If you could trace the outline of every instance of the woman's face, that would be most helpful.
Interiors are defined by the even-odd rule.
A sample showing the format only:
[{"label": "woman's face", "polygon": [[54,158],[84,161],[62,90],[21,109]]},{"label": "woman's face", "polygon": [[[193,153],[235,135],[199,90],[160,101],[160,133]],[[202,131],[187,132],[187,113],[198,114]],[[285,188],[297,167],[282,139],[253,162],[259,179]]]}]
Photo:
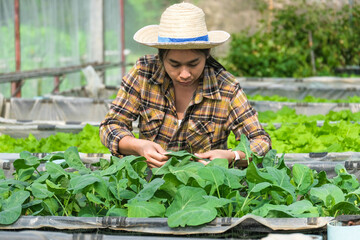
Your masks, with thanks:
[{"label": "woman's face", "polygon": [[168,74],[172,80],[175,86],[179,86],[188,87],[192,86],[197,85],[199,78],[203,72],[206,61],[206,57],[204,53],[194,50],[177,50],[171,49],[165,55],[163,61],[165,69]]}]

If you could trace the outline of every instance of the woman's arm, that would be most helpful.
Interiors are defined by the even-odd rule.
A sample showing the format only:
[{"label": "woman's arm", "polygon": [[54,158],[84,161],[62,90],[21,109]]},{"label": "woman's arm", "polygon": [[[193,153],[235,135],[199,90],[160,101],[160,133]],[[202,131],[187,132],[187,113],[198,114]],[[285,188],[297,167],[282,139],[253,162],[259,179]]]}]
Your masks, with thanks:
[{"label": "woman's arm", "polygon": [[252,151],[261,156],[264,156],[271,148],[271,140],[269,135],[264,129],[260,123],[258,119],[258,115],[255,109],[249,103],[245,94],[238,84],[238,89],[231,103],[231,107],[229,116],[228,120],[231,131],[233,131],[236,137],[236,140],[240,140],[241,134],[245,134],[250,142],[250,147]]}]

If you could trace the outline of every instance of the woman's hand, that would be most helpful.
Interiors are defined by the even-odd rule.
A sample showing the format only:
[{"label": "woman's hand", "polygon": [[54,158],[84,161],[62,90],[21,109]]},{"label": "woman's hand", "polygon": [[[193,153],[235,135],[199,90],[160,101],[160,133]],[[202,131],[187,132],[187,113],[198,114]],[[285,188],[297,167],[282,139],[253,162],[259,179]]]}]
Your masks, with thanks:
[{"label": "woman's hand", "polygon": [[156,168],[160,167],[165,164],[169,157],[165,155],[166,151],[158,144],[154,142],[147,140],[139,139],[129,136],[127,136],[120,140],[119,145],[119,149],[122,154],[129,155],[137,155],[144,156],[149,167],[152,168]]},{"label": "woman's hand", "polygon": [[158,144],[151,141],[145,140],[140,140],[139,145],[139,155],[143,156],[147,159],[147,163],[150,168],[157,168],[163,166],[169,158],[169,157],[165,155],[166,151]]},{"label": "woman's hand", "polygon": [[[203,153],[195,153],[196,156],[202,158],[206,159],[213,160],[217,158],[227,159],[230,165],[231,164],[232,164],[235,158],[235,153],[230,150],[223,150],[217,149],[219,150],[211,150],[207,152]],[[245,153],[240,151],[237,151],[239,154],[241,160],[236,163],[236,166],[239,167],[247,167],[247,162],[245,159]],[[204,164],[205,165],[207,165],[209,162],[202,160],[198,160],[198,162],[200,162]]]},{"label": "woman's hand", "polygon": [[[195,153],[196,156],[204,159],[215,160],[213,159],[219,158],[226,159],[231,163],[235,156],[235,154],[230,151],[226,150],[222,150],[218,149],[220,150],[212,150],[202,153]],[[209,162],[203,160],[199,160],[197,161],[207,165]]]}]

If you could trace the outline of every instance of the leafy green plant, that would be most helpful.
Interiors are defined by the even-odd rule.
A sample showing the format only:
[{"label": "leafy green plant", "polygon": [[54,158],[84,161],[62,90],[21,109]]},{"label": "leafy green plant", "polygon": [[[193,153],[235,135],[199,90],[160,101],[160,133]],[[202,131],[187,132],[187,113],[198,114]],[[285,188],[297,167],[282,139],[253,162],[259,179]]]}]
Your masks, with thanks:
[{"label": "leafy green plant", "polygon": [[[171,157],[162,167],[151,169],[152,176],[149,181],[145,180],[149,172],[144,157],[134,156],[127,156],[120,159],[112,156],[110,160],[101,159],[92,165],[92,171],[83,164],[75,147],[70,147],[63,153],[50,154],[41,159],[36,158],[28,152],[22,152],[19,159],[14,161],[15,172],[12,178],[6,179],[2,168],[0,172],[0,224],[13,224],[21,215],[40,216],[73,216],[84,217],[107,216],[148,217],[167,217],[169,227],[197,226],[208,223],[217,217],[240,217],[250,213],[264,217],[304,217],[335,216],[341,214],[360,214],[359,205],[359,183],[355,176],[348,173],[342,165],[336,166],[337,177],[328,180],[325,172],[317,172],[304,165],[296,164],[290,169],[285,165],[283,157],[277,157],[276,150],[271,150],[264,158],[251,153],[253,159],[245,170],[229,168],[227,159],[216,159],[205,165],[195,161],[194,155],[184,151],[169,153]],[[257,167],[262,162],[263,168]],[[242,145],[248,146],[247,142]]]},{"label": "leafy green plant", "polygon": [[301,123],[317,121],[335,121],[360,122],[360,112],[356,112],[354,113],[349,110],[343,110],[335,112],[336,111],[331,111],[326,114],[317,114],[313,115],[297,114],[295,109],[285,106],[283,106],[280,110],[276,111],[269,111],[259,112],[258,116],[260,123]]},{"label": "leafy green plant", "polygon": [[[360,152],[359,138],[360,136],[360,124],[342,121],[335,123],[331,123],[327,121],[324,122],[323,126],[318,127],[316,122],[305,122],[296,124],[292,123],[283,123],[279,129],[272,124],[269,124],[265,129],[270,136],[272,141],[272,147],[281,153],[299,153],[322,152]],[[232,148],[238,145],[239,142],[235,140],[235,136],[232,132],[228,138],[228,146]]]},{"label": "leafy green plant", "polygon": [[[332,152],[355,151],[360,151],[359,146],[356,139],[359,138],[360,125],[352,122],[360,122],[360,112],[354,113],[348,110],[344,110],[337,112],[331,111],[325,115],[318,115],[308,116],[300,114],[296,114],[295,110],[285,106],[280,110],[276,112],[271,111],[259,112],[259,119],[261,123],[267,123],[266,130],[269,133],[272,140],[273,147],[282,153],[301,153],[323,151]],[[78,134],[68,133],[58,133],[49,137],[38,140],[31,134],[26,138],[13,138],[7,135],[0,135],[0,152],[11,153],[18,153],[22,151],[27,151],[35,153],[46,153],[64,151],[71,146],[76,146],[81,153],[99,153],[110,154],[109,150],[101,143],[99,136],[99,127],[88,125]],[[232,132],[228,138],[228,147],[233,148],[239,145],[239,141],[236,141],[234,134]],[[321,127],[317,127],[316,121],[323,121],[327,123]],[[280,128],[275,127],[274,123],[282,123]],[[134,135],[138,138],[138,133]]]},{"label": "leafy green plant", "polygon": [[67,133],[59,132],[46,138],[37,139],[31,134],[26,138],[13,138],[8,135],[0,135],[0,142],[5,143],[0,145],[0,152],[13,153],[18,153],[22,151],[27,151],[35,153],[47,153],[59,151],[65,151],[68,147],[74,146],[78,148],[80,152],[87,153],[110,153],[108,149],[103,145],[101,143],[99,135],[99,127],[88,124],[78,133]]},{"label": "leafy green plant", "polygon": [[283,96],[276,95],[268,96],[264,96],[257,94],[252,96],[250,95],[247,96],[249,100],[261,101],[265,101],[286,102],[297,102],[318,103],[360,103],[360,97],[358,96],[350,96],[345,99],[330,99],[320,98],[308,95],[306,96],[302,99],[293,99]]}]

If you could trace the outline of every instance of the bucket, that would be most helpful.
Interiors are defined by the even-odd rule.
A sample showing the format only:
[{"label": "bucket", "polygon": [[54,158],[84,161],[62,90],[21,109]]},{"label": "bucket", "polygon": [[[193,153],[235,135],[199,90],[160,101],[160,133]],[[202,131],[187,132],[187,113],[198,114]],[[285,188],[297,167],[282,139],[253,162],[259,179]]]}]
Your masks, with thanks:
[{"label": "bucket", "polygon": [[341,221],[333,220],[334,221],[330,221],[327,225],[327,239],[330,240],[358,240],[360,235],[360,225],[350,225],[352,226],[345,225],[345,227]]}]

